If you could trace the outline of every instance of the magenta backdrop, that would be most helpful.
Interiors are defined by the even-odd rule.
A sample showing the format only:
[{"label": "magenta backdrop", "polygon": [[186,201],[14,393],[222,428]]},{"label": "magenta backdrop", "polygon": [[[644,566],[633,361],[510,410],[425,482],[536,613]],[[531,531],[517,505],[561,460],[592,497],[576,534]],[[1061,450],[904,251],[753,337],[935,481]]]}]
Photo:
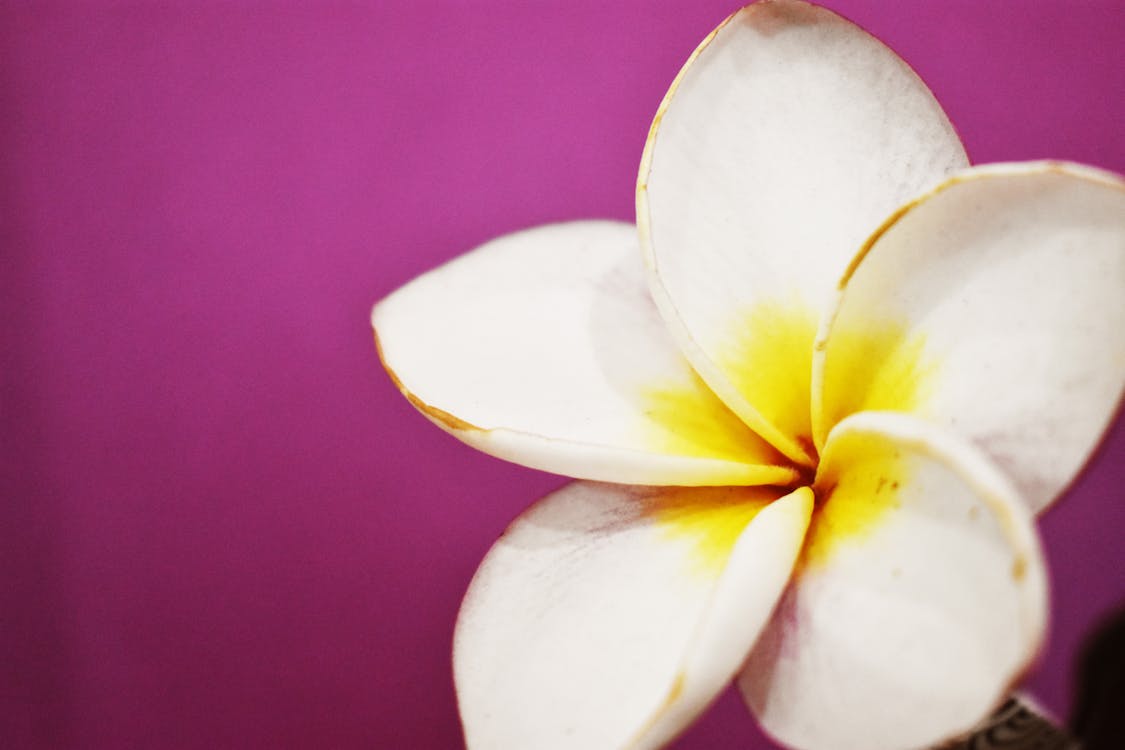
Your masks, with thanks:
[{"label": "magenta backdrop", "polygon": [[[376,362],[367,320],[370,303],[420,272],[495,235],[543,222],[590,216],[632,217],[634,172],[650,118],[673,75],[697,42],[735,6],[732,2],[392,3],[283,7],[271,4],[5,5],[0,11],[0,244],[3,249],[3,503],[0,507],[0,746],[21,748],[454,747],[461,743],[448,661],[459,598],[483,553],[513,515],[562,481],[478,455],[428,424],[401,398]],[[946,107],[976,162],[1058,156],[1125,172],[1125,6],[1118,2],[835,2],[828,3],[885,40],[917,68]],[[1068,710],[1072,663],[1081,634],[1125,596],[1125,503],[1121,503],[1125,433],[1120,424],[1086,476],[1041,525],[1054,578],[1053,631],[1031,687],[1056,712]],[[769,747],[729,691],[677,748]]]}]

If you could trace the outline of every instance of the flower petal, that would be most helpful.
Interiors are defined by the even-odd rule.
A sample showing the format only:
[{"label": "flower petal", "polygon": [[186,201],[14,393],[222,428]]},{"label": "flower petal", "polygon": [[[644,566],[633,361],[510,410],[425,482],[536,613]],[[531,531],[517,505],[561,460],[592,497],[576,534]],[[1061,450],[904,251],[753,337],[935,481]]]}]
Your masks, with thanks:
[{"label": "flower petal", "polygon": [[929,746],[971,728],[995,706],[1036,653],[1044,633],[1046,610],[1045,572],[1031,516],[1005,478],[974,447],[929,424],[902,414],[865,412],[842,421],[829,437],[816,484],[818,504],[794,579],[749,658],[739,681],[743,694],[765,729],[784,744],[810,750],[886,750]]},{"label": "flower petal", "polygon": [[1011,476],[1033,509],[1041,510],[1068,484],[1088,458],[1112,416],[1125,386],[1125,184],[1119,177],[1075,165],[1043,162],[988,166],[965,171],[897,214],[872,238],[843,282],[835,318],[826,319],[817,347],[814,394],[818,438],[847,414],[865,409],[906,411],[946,426],[974,442]]},{"label": "flower petal", "polygon": [[715,392],[755,430],[795,461],[812,465],[808,372],[817,323],[841,272],[872,229],[905,200],[968,162],[955,132],[928,88],[900,58],[867,33],[828,10],[789,0],[756,3],[737,12],[701,44],[677,77],[655,117],[643,157],[637,187],[637,217],[656,301],[689,359]]},{"label": "flower petal", "polygon": [[528,466],[581,478],[638,484],[716,485],[790,482],[794,475],[781,456],[744,425],[705,386],[676,348],[647,293],[634,227],[616,222],[590,221],[541,227],[501,238],[418,278],[375,306],[372,319],[383,364],[410,401],[439,426],[480,450]]},{"label": "flower petal", "polygon": [[455,682],[468,746],[483,748],[630,748],[660,746],[684,728],[733,677],[785,586],[808,523],[813,497],[807,487],[774,501],[782,491],[774,488],[640,488],[575,482],[548,497],[520,517],[490,551],[473,580],[459,615],[454,644]]}]

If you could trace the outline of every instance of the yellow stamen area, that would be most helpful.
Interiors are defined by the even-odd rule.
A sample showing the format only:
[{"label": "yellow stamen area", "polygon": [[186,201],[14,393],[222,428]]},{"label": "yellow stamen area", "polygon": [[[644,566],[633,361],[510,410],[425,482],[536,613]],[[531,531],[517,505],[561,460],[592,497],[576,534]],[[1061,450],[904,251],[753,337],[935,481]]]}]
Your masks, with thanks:
[{"label": "yellow stamen area", "polygon": [[[851,432],[834,437],[827,446],[814,446],[812,436],[812,373],[814,344],[819,323],[814,309],[801,303],[772,300],[757,305],[739,317],[729,347],[717,361],[745,399],[780,433],[818,461],[817,447],[824,447],[826,464],[819,466],[813,488],[817,501],[799,565],[820,565],[844,546],[867,538],[900,503],[900,489],[909,479],[907,462],[886,436]],[[821,441],[834,425],[852,413],[873,410],[923,414],[938,370],[936,360],[927,353],[924,338],[896,321],[861,320],[852,315],[846,325],[833,327],[828,340],[817,436]],[[645,390],[646,412],[659,427],[654,438],[669,453],[789,466],[809,483],[809,467],[799,467],[763,442],[697,378],[688,386],[654,387]],[[690,540],[698,570],[710,574],[725,563],[740,534],[760,509],[800,485],[799,481],[786,488],[766,487],[687,489],[652,496],[648,510],[670,539]]]},{"label": "yellow stamen area", "polygon": [[689,383],[665,384],[641,388],[642,406],[654,429],[649,430],[645,437],[654,449],[673,455],[720,459],[755,464],[784,465],[785,459],[741,421],[694,373]]},{"label": "yellow stamen area", "polygon": [[736,388],[765,420],[811,457],[815,455],[812,443],[810,408],[810,388],[813,346],[819,322],[817,312],[813,307],[798,301],[768,300],[757,304],[739,316],[734,324],[728,328],[730,344],[715,359]]},{"label": "yellow stamen area", "polygon": [[833,444],[814,486],[816,504],[799,565],[815,566],[823,564],[843,545],[861,542],[878,528],[879,522],[888,514],[901,507],[901,489],[909,480],[908,465],[901,452],[897,450],[882,436],[848,434]]},{"label": "yellow stamen area", "polygon": [[924,337],[919,333],[909,334],[905,325],[893,322],[849,318],[847,325],[837,325],[830,332],[824,370],[822,429],[817,431],[820,436],[827,435],[833,426],[848,415],[862,411],[896,411],[915,414],[923,413],[925,404],[932,392],[937,369],[936,361],[926,354]]},{"label": "yellow stamen area", "polygon": [[[835,325],[829,333],[822,391],[822,414],[818,415],[818,438],[823,439],[839,421],[851,414],[863,411],[894,411],[922,415],[938,371],[937,361],[926,353],[925,338],[919,333],[911,334],[903,323],[851,316],[847,325]],[[820,465],[815,490],[817,501],[801,564],[820,565],[845,543],[860,542],[873,532],[884,517],[900,506],[899,489],[909,481],[906,462],[887,437],[853,433],[833,438],[826,464]]]},{"label": "yellow stamen area", "polygon": [[693,570],[702,575],[713,576],[724,567],[740,535],[757,514],[771,502],[789,491],[772,487],[727,487],[681,488],[662,488],[641,498],[645,515],[653,519],[668,540],[690,545]]}]

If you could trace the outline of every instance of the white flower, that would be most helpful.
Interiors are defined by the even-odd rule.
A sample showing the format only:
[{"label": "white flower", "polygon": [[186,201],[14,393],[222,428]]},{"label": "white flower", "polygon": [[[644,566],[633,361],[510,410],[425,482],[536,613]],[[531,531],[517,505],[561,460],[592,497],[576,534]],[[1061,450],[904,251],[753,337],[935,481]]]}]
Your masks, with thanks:
[{"label": "white flower", "polygon": [[1072,164],[1032,163],[970,168],[954,130],[927,88],[901,60],[866,33],[828,11],[791,0],[745,7],[704,41],[673,84],[652,125],[637,184],[638,230],[607,221],[548,226],[499,239],[414,281],[376,306],[372,317],[383,362],[405,395],[434,422],[476,448],[522,464],[583,479],[542,500],[519,518],[486,557],[463,604],[455,640],[455,677],[467,741],[473,748],[652,748],[677,735],[733,677],[765,729],[785,745],[815,750],[925,747],[969,728],[1003,697],[1037,653],[1046,621],[1046,578],[1032,518],[1071,481],[1098,441],[1122,392],[1125,355],[1125,184],[1117,177]]}]

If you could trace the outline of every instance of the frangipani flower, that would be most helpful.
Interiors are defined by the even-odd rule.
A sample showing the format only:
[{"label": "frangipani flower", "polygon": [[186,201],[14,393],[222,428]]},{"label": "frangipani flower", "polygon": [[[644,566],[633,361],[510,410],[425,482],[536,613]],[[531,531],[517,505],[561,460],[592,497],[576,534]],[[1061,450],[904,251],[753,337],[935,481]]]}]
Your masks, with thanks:
[{"label": "frangipani flower", "polygon": [[455,678],[467,742],[472,748],[659,747],[680,732],[734,677],[763,727],[783,744],[808,750],[925,747],[967,730],[1006,694],[1038,652],[1046,621],[1046,573],[1032,520],[1078,473],[1109,422],[1125,380],[1125,182],[1088,167],[1048,162],[970,167],[957,136],[930,92],[905,63],[868,34],[828,11],[793,0],[750,5],[726,20],[691,56],[656,115],[642,160],[637,192],[637,228],[605,220],[553,225],[501,238],[417,279],[376,306],[372,317],[382,361],[402,391],[431,421],[474,447],[517,463],[578,478],[519,517],[483,561],[463,604],[454,643]]}]

